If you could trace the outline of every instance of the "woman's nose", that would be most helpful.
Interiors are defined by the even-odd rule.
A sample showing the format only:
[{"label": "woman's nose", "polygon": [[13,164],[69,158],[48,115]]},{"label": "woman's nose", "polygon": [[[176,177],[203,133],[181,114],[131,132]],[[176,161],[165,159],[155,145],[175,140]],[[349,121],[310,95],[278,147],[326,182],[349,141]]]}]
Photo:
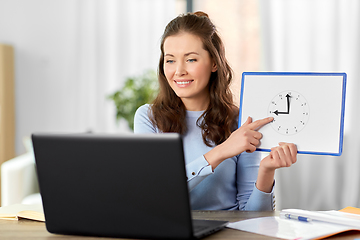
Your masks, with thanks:
[{"label": "woman's nose", "polygon": [[186,74],[186,70],[184,64],[180,63],[179,65],[178,63],[176,70],[175,75],[179,77],[180,76],[182,76]]}]

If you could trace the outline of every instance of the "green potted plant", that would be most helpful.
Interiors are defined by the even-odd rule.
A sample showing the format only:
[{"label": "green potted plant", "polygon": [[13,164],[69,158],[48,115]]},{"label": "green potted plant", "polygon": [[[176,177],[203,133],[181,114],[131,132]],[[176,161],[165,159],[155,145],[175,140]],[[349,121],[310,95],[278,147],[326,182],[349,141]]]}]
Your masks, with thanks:
[{"label": "green potted plant", "polygon": [[133,130],[134,126],[134,115],[137,109],[142,105],[146,103],[150,103],[155,97],[158,91],[158,85],[157,76],[156,72],[152,70],[148,70],[141,75],[133,77],[128,77],[125,82],[123,87],[119,90],[112,94],[107,97],[112,100],[113,100],[116,108],[116,118],[118,122],[122,118],[128,122],[129,128]]}]

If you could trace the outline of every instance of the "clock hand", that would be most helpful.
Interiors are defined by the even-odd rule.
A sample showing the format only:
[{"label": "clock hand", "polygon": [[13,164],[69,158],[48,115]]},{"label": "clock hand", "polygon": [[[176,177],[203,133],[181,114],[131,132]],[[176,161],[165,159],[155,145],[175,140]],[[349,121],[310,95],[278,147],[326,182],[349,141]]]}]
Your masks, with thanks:
[{"label": "clock hand", "polygon": [[289,114],[290,110],[290,100],[291,96],[288,94],[286,95],[287,101],[287,114]]},{"label": "clock hand", "polygon": [[277,110],[274,111],[273,113],[274,113],[278,116],[280,114],[289,114],[290,110],[290,100],[291,96],[288,94],[286,95],[287,101],[287,111],[285,112],[280,112]]},{"label": "clock hand", "polygon": [[289,114],[289,112],[280,112],[277,110],[276,110],[272,113],[274,113],[278,116],[280,114]]}]

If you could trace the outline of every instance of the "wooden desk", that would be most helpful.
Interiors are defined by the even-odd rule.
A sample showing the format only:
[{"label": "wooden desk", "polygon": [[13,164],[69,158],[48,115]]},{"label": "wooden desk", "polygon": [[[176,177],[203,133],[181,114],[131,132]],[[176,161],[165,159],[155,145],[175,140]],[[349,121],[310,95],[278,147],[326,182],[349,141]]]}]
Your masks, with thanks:
[{"label": "wooden desk", "polygon": [[[45,225],[46,223],[27,220],[22,219],[18,221],[4,220],[0,220],[0,239],[35,239],[39,240],[48,239],[69,239],[67,240],[76,239],[92,240],[99,239],[111,239],[109,238],[86,237],[76,236],[55,235],[47,232]],[[251,212],[229,211],[194,211],[192,216],[196,219],[224,220],[232,222],[258,217],[275,216],[278,212]],[[217,239],[225,240],[229,239],[233,240],[246,239],[277,239],[255,234],[226,228],[206,238],[206,240]],[[337,239],[351,239],[360,238],[360,233],[356,232],[350,232],[327,238],[332,240]]]}]

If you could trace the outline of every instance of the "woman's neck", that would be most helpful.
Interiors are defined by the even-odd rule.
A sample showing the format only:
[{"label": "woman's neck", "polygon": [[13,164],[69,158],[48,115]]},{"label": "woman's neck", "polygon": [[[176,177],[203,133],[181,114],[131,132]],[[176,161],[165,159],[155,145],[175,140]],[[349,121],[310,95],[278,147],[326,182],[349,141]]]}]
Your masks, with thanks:
[{"label": "woman's neck", "polygon": [[193,99],[181,98],[183,99],[181,99],[186,109],[186,110],[191,111],[203,111],[207,109],[209,105],[210,100],[208,99],[206,99],[202,101],[197,100]]}]

